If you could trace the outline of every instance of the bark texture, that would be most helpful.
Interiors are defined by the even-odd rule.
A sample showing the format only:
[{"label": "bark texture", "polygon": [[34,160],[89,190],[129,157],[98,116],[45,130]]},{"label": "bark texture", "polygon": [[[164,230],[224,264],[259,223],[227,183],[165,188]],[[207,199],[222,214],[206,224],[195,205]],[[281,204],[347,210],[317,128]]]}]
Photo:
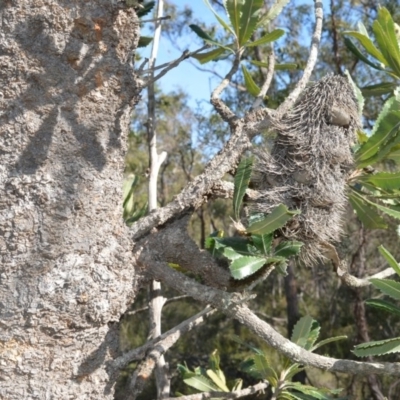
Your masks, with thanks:
[{"label": "bark texture", "polygon": [[122,4],[108,0],[85,1],[57,0],[1,0],[0,5],[0,299],[0,399],[105,399],[113,397],[113,378],[107,372],[107,362],[118,350],[118,331],[115,323],[134,298],[139,280],[132,269],[132,255],[127,230],[122,220],[122,179],[126,141],[131,110],[138,98],[138,89],[130,61],[138,39],[139,29],[135,12]]}]

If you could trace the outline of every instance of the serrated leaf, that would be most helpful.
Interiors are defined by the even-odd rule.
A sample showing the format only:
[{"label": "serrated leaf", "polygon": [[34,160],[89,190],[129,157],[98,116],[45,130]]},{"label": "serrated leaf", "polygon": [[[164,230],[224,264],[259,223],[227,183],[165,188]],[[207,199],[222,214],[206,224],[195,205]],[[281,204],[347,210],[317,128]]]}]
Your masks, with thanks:
[{"label": "serrated leaf", "polygon": [[236,219],[239,220],[240,218],[240,212],[244,196],[249,184],[253,165],[253,159],[249,157],[250,158],[243,158],[240,162],[237,169],[234,180],[233,206]]},{"label": "serrated leaf", "polygon": [[359,178],[359,181],[364,182],[370,183],[381,189],[387,190],[391,190],[400,189],[400,172],[396,173],[382,172],[378,172],[380,173],[364,175]]},{"label": "serrated leaf", "polygon": [[359,195],[355,192],[351,192],[349,197],[349,201],[356,213],[361,222],[365,225],[364,226],[370,229],[386,229],[387,225],[385,221],[377,212],[363,197]]},{"label": "serrated leaf", "polygon": [[216,59],[224,53],[226,52],[226,49],[222,48],[217,48],[215,49],[207,52],[194,54],[190,56],[197,60],[202,64],[204,64],[208,62]]},{"label": "serrated leaf", "polygon": [[388,65],[387,61],[383,55],[373,43],[369,38],[358,32],[354,31],[346,31],[342,34],[351,36],[357,39],[367,52],[372,56],[378,60],[384,65]]},{"label": "serrated leaf", "polygon": [[308,316],[304,316],[297,322],[293,329],[293,334],[292,332],[291,340],[292,342],[297,344],[301,347],[305,346],[313,325],[315,321],[312,317]]},{"label": "serrated leaf", "polygon": [[392,93],[396,87],[396,83],[388,82],[383,82],[378,84],[366,86],[360,89],[363,95],[368,97],[375,96],[380,96],[386,94]]},{"label": "serrated leaf", "polygon": [[[209,363],[210,369],[211,369],[215,371],[219,371],[223,372],[220,369],[220,358],[218,350],[214,350],[210,356],[209,359]],[[220,378],[224,380],[224,384],[225,382],[226,384],[225,377],[222,372],[222,378]]]},{"label": "serrated leaf", "polygon": [[269,255],[271,251],[271,247],[273,239],[273,235],[272,233],[270,234],[260,235],[252,234],[251,238],[254,244],[258,251],[260,251],[263,255],[267,256]]},{"label": "serrated leaf", "polygon": [[368,299],[370,300],[366,300],[365,304],[369,306],[371,306],[387,312],[392,314],[399,315],[400,317],[400,308],[389,302],[384,300],[378,299]]},{"label": "serrated leaf", "polygon": [[361,344],[356,346],[352,352],[359,357],[363,357],[381,355],[400,352],[400,338],[395,338],[386,340],[378,341],[373,341]]},{"label": "serrated leaf", "polygon": [[266,259],[257,257],[247,256],[242,256],[239,258],[234,259],[229,268],[233,278],[239,280],[244,278],[255,273],[266,264]]},{"label": "serrated leaf", "polygon": [[247,230],[251,233],[260,234],[268,234],[282,227],[295,215],[299,214],[301,211],[290,211],[285,205],[281,204],[273,209],[271,213],[263,220],[251,224]]},{"label": "serrated leaf", "polygon": [[296,255],[300,252],[301,247],[303,246],[303,242],[293,241],[285,241],[283,242],[282,242],[276,247],[274,252],[274,256],[278,256],[286,258]]},{"label": "serrated leaf", "polygon": [[242,390],[243,384],[243,380],[239,378],[235,380],[232,388],[232,392],[238,391]]},{"label": "serrated leaf", "polygon": [[344,42],[346,46],[357,58],[361,60],[375,69],[380,70],[385,70],[381,66],[372,62],[366,57],[361,53],[361,51],[357,48],[352,40],[346,37],[345,36],[344,41]]},{"label": "serrated leaf", "polygon": [[342,336],[338,336],[325,339],[315,344],[310,350],[311,351],[313,351],[325,345],[336,341],[343,340],[347,339],[347,336],[343,335]]},{"label": "serrated leaf", "polygon": [[[296,397],[297,396],[301,399],[312,399],[325,400],[329,400],[333,399],[322,389],[319,389],[312,386],[302,384],[298,382],[291,382],[286,386],[292,390],[295,390],[301,393],[296,393]],[[306,396],[311,396],[309,397]]]},{"label": "serrated leaf", "polygon": [[287,268],[288,264],[285,262],[283,261],[276,264],[275,267],[276,272],[277,272],[281,275],[285,277],[289,274],[287,272]]},{"label": "serrated leaf", "polygon": [[213,382],[221,391],[226,392],[230,392],[230,391],[226,385],[225,380],[224,382],[225,376],[224,379],[221,379],[220,375],[219,375],[214,371],[210,369],[209,368],[206,372],[209,377]]},{"label": "serrated leaf", "polygon": [[140,18],[150,13],[154,7],[155,5],[155,1],[151,1],[144,3],[141,8],[136,11],[138,18]]},{"label": "serrated leaf", "polygon": [[254,81],[250,73],[244,65],[242,65],[242,70],[244,77],[245,85],[248,92],[252,95],[256,97],[257,97],[260,92],[260,88],[259,87]]},{"label": "serrated leaf", "polygon": [[312,327],[307,339],[306,343],[304,347],[306,350],[310,350],[314,345],[319,336],[320,330],[320,326],[318,322],[314,320]]},{"label": "serrated leaf", "polygon": [[268,380],[273,387],[276,387],[279,379],[275,370],[269,366],[268,362],[265,356],[261,355],[256,355],[251,358],[254,360],[254,364],[253,373],[257,374],[263,379],[264,379]]},{"label": "serrated leaf", "polygon": [[382,245],[381,244],[378,248],[378,249],[382,256],[383,256],[390,266],[390,267],[394,269],[398,276],[400,276],[400,265],[395,259],[391,253]]},{"label": "serrated leaf", "polygon": [[400,282],[397,282],[393,280],[387,279],[370,279],[369,281],[384,294],[385,294],[391,297],[396,300],[400,300]]},{"label": "serrated leaf", "polygon": [[305,370],[305,368],[299,364],[297,363],[290,365],[288,369],[287,367],[284,377],[285,381],[289,381],[297,374]]},{"label": "serrated leaf", "polygon": [[277,40],[285,34],[285,31],[282,29],[276,29],[271,32],[252,42],[250,42],[245,45],[246,47],[250,47],[262,45],[266,43],[269,43]]},{"label": "serrated leaf", "polygon": [[261,26],[265,26],[267,25],[277,17],[281,12],[284,7],[288,4],[290,0],[277,0],[271,7],[264,17],[261,18],[257,24],[257,27]]},{"label": "serrated leaf", "polygon": [[213,8],[210,3],[209,0],[203,0],[207,6],[212,12],[218,21],[221,25],[227,32],[232,34],[235,35],[235,33],[232,29],[218,14]]}]

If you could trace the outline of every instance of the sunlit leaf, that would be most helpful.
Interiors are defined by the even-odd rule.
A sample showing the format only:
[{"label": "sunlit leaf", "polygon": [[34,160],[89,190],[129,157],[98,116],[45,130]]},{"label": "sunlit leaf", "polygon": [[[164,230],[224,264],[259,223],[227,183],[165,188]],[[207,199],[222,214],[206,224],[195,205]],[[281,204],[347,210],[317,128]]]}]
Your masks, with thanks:
[{"label": "sunlit leaf", "polygon": [[[230,392],[229,388],[226,386],[225,377],[223,378],[225,379],[221,379],[221,376],[211,369],[209,369],[205,371],[209,377],[213,382],[219,389],[221,391],[226,392]],[[218,370],[221,372],[223,371]]]},{"label": "sunlit leaf", "polygon": [[390,279],[370,279],[370,282],[384,294],[385,294],[391,297],[396,300],[400,300],[400,283]]},{"label": "sunlit leaf", "polygon": [[306,345],[308,337],[311,331],[314,322],[316,322],[312,317],[308,316],[304,316],[297,322],[293,329],[293,334],[292,332],[291,340],[292,342],[297,344],[302,347]]},{"label": "sunlit leaf", "polygon": [[301,211],[290,211],[285,205],[281,204],[273,209],[271,213],[263,220],[251,224],[247,230],[251,233],[260,234],[267,234],[272,232],[282,227],[295,215],[299,214]]},{"label": "sunlit leaf", "polygon": [[219,391],[219,390],[218,386],[214,384],[211,380],[206,377],[202,375],[198,375],[193,373],[194,374],[183,379],[183,380],[186,384],[200,391],[204,392],[215,391]]},{"label": "sunlit leaf", "polygon": [[375,174],[371,174],[359,177],[359,181],[364,182],[370,183],[381,189],[387,190],[391,190],[400,189],[400,172],[395,173],[383,172],[379,172]]},{"label": "sunlit leaf", "polygon": [[384,65],[388,65],[387,61],[383,55],[373,43],[369,38],[358,32],[354,31],[347,31],[343,33],[343,34],[351,36],[357,39],[369,54],[378,60]]},{"label": "sunlit leaf", "polygon": [[216,41],[209,35],[200,27],[196,25],[192,24],[188,26],[202,39],[207,43],[211,45],[216,46],[225,50],[227,50],[233,53],[235,52],[228,46],[222,44]]},{"label": "sunlit leaf", "polygon": [[[274,67],[275,70],[291,70],[298,69],[299,67],[299,65],[294,63],[280,63],[282,64],[277,63]],[[251,59],[250,63],[257,66],[261,67],[268,68],[268,64],[269,63],[252,60]]]},{"label": "sunlit leaf", "polygon": [[310,350],[311,351],[313,351],[325,345],[336,341],[343,340],[347,339],[347,336],[343,335],[342,336],[338,336],[325,339],[315,344]]},{"label": "sunlit leaf", "polygon": [[218,14],[213,8],[210,3],[209,0],[203,0],[207,6],[213,13],[216,18],[223,28],[228,31],[228,33],[235,35],[235,33],[232,29]]},{"label": "sunlit leaf", "polygon": [[400,275],[400,265],[395,259],[391,253],[382,245],[381,244],[378,248],[380,253],[386,260],[390,266],[391,267],[392,267],[399,277]]},{"label": "sunlit leaf", "polygon": [[380,96],[386,94],[392,93],[396,87],[396,83],[388,82],[381,82],[381,83],[373,85],[366,86],[360,89],[363,95],[368,97],[373,96]]},{"label": "sunlit leaf", "polygon": [[245,45],[248,41],[256,28],[260,17],[259,13],[264,4],[264,0],[246,0],[243,4],[240,11],[239,28],[239,34],[238,38],[240,47],[241,46]]},{"label": "sunlit leaf", "polygon": [[260,93],[260,89],[256,83],[254,81],[250,73],[244,65],[242,65],[242,71],[244,76],[245,84],[247,91],[252,95],[256,97]]},{"label": "sunlit leaf", "polygon": [[274,256],[279,256],[287,258],[298,254],[303,244],[302,242],[294,241],[283,241],[276,247],[274,252]]},{"label": "sunlit leaf", "polygon": [[372,62],[366,57],[362,54],[360,50],[356,47],[352,40],[346,37],[345,36],[344,41],[344,42],[346,46],[356,57],[372,67],[378,70],[384,70],[384,68],[380,65],[376,64]]},{"label": "sunlit leaf", "polygon": [[254,257],[250,256],[242,256],[242,257],[235,259],[231,264],[229,268],[231,273],[232,277],[238,280],[242,279],[248,276],[253,274],[265,265],[266,261],[265,258]]}]

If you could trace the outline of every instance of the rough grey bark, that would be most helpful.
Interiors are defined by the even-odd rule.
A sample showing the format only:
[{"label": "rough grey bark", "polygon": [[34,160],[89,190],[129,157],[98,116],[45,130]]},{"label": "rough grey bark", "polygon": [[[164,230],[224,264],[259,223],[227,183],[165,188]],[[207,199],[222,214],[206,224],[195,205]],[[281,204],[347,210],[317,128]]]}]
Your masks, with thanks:
[{"label": "rough grey bark", "polygon": [[138,90],[130,61],[138,39],[139,29],[135,12],[120,3],[104,0],[78,2],[67,0],[1,0],[0,5],[0,250],[0,397],[7,399],[105,399],[113,397],[113,377],[107,373],[107,363],[118,351],[118,333],[115,323],[134,298],[138,285],[138,278],[133,271],[128,233],[122,219],[122,179],[127,134],[131,109],[138,98]]}]

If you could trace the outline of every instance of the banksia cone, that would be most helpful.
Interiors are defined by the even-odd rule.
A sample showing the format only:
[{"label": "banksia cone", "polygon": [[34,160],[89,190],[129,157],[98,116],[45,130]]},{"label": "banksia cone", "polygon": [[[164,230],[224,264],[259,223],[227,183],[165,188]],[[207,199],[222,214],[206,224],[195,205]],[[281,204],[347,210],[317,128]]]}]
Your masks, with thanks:
[{"label": "banksia cone", "polygon": [[271,151],[260,149],[255,150],[258,159],[254,173],[255,197],[250,204],[251,209],[256,212],[266,213],[279,204],[283,203],[290,209],[300,210],[302,214],[296,215],[279,233],[288,240],[298,240],[304,243],[300,257],[307,265],[324,256],[324,247],[339,240],[342,229],[342,218],[346,203],[346,181],[353,166],[351,147],[355,141],[357,129],[361,126],[357,101],[350,83],[345,77],[329,75],[313,85],[305,89],[295,107],[274,124],[273,128],[277,136]]}]

